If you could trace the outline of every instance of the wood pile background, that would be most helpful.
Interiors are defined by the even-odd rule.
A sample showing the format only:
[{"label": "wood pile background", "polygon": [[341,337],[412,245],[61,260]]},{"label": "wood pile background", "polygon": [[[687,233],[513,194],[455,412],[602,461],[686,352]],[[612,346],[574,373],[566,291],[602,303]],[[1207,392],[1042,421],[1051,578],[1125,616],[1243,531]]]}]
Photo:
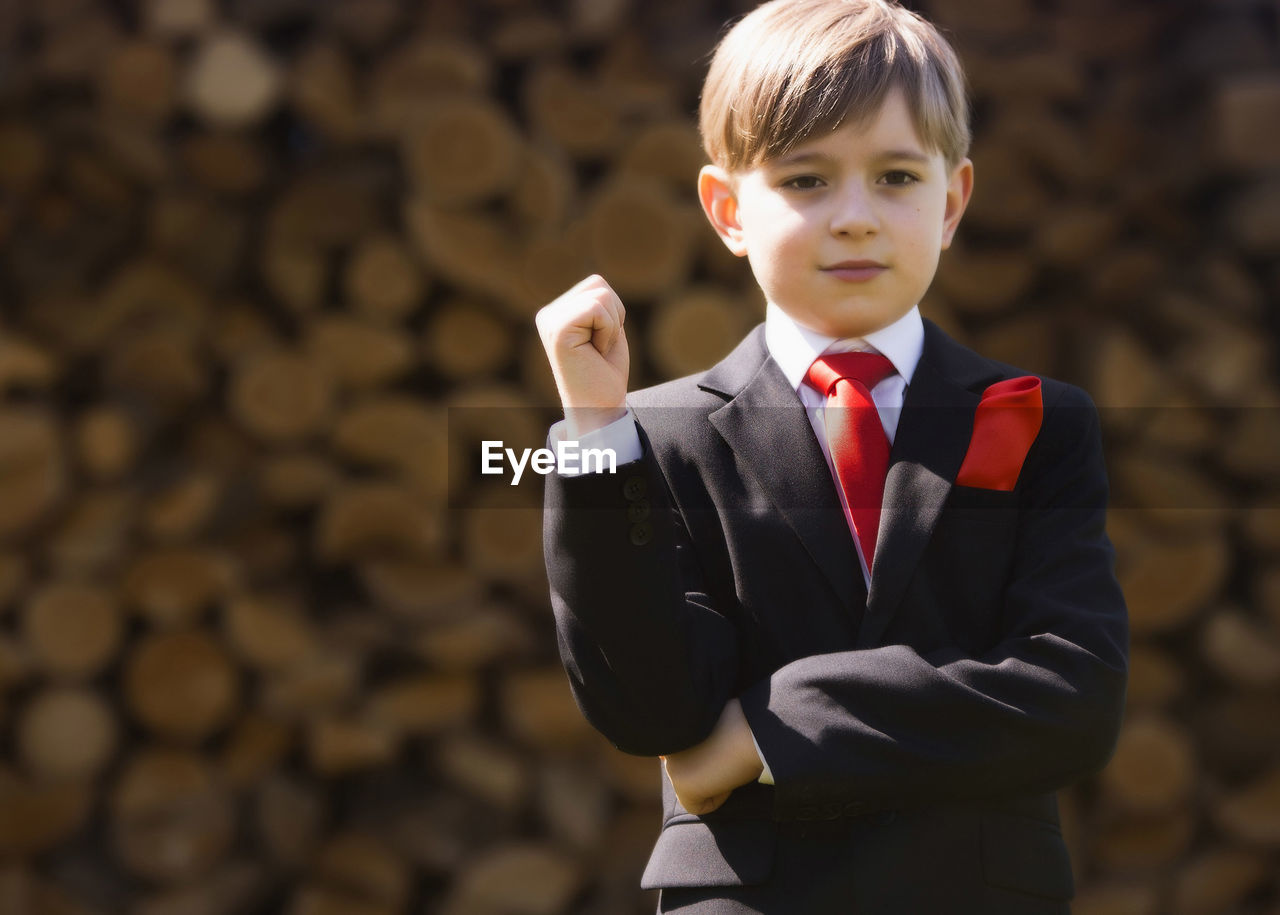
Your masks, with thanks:
[{"label": "wood pile background", "polygon": [[[531,319],[537,308],[592,270],[605,274],[627,302],[635,386],[706,367],[763,314],[746,265],[728,256],[695,207],[697,89],[722,21],[754,4],[686,0],[6,0],[0,17],[0,913],[154,915],[649,912],[655,902],[636,883],[659,824],[657,763],[616,753],[582,723],[558,664],[541,562],[538,491],[481,478],[471,444],[485,437],[538,446],[556,402]],[[969,69],[976,99],[976,197],[924,310],[989,355],[1085,385],[1103,408],[1113,474],[1112,528],[1134,627],[1130,710],[1115,761],[1100,776],[1061,794],[1084,915],[1280,912],[1280,265],[1280,7],[1272,0],[927,0],[917,6],[949,30]]]}]

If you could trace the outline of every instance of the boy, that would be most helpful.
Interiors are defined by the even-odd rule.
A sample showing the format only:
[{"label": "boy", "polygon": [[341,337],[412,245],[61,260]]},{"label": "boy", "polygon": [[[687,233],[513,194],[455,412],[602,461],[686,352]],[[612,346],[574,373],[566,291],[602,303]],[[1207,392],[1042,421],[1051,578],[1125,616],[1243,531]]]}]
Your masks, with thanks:
[{"label": "boy", "polygon": [[1127,621],[1104,528],[1106,484],[1096,412],[1082,390],[987,360],[953,342],[916,310],[967,204],[973,183],[962,72],[952,50],[930,24],[886,0],[773,0],[744,18],[720,43],[705,82],[699,124],[711,163],[698,176],[703,211],[732,252],[747,258],[768,302],[765,323],[707,373],[626,395],[628,356],[622,303],[601,277],[589,277],[541,311],[537,320],[567,415],[551,434],[617,450],[619,472],[547,477],[545,554],[562,655],[577,701],[592,724],[625,752],[664,757],[664,824],[641,885],[661,889],[661,912],[1066,913],[1073,886],[1054,791],[1101,767],[1114,750],[1126,687]]}]

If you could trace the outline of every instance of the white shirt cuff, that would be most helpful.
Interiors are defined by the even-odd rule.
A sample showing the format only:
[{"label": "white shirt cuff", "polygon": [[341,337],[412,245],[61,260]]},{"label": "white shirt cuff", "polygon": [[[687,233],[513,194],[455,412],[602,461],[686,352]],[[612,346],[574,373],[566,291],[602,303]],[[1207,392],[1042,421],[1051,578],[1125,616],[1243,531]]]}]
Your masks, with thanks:
[{"label": "white shirt cuff", "polygon": [[[620,466],[641,459],[643,451],[634,415],[628,406],[626,415],[605,426],[582,435],[578,440],[579,449],[591,449],[610,450],[614,452],[616,465]],[[554,451],[557,443],[567,440],[567,421],[561,420],[551,426],[548,435],[548,447]],[[562,476],[578,476],[584,471],[576,467],[559,471]],[[597,468],[586,472],[602,472],[598,461]],[[586,467],[589,462],[583,461],[581,466]]]}]

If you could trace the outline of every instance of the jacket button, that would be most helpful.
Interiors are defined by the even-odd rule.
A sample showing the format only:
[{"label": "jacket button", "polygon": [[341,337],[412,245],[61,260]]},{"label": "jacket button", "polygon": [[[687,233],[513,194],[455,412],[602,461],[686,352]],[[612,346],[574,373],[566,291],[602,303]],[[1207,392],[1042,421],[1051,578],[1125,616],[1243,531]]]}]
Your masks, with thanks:
[{"label": "jacket button", "polygon": [[628,507],[627,513],[628,521],[635,523],[643,522],[649,518],[650,512],[650,505],[649,500],[642,498],[634,501]]},{"label": "jacket button", "polygon": [[642,476],[632,476],[627,479],[623,486],[623,495],[629,501],[635,501],[644,497],[647,493],[647,481]]},{"label": "jacket button", "polygon": [[645,521],[633,525],[630,530],[630,540],[633,545],[639,546],[643,546],[649,543],[652,539],[652,527],[649,522]]}]

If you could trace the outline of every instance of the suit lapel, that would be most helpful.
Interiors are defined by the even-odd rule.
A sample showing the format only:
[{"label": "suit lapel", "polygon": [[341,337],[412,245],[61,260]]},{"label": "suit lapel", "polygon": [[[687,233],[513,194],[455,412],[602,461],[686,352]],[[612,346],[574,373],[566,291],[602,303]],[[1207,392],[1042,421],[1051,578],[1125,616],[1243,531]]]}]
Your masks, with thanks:
[{"label": "suit lapel", "polygon": [[761,486],[834,589],[844,607],[860,606],[866,598],[854,545],[831,477],[803,405],[764,346],[762,332],[758,330],[725,360],[705,375],[700,386],[732,397],[724,406],[710,414],[710,421],[739,459],[741,465]]},{"label": "suit lapel", "polygon": [[866,612],[857,640],[862,648],[877,645],[895,613],[947,500],[970,440],[974,414],[986,385],[1002,376],[999,366],[954,342],[931,321],[925,320],[924,350],[906,394],[891,454],[869,593],[865,592],[855,547],[833,481],[803,406],[765,347],[762,325],[701,379],[700,386],[729,398],[727,404],[710,414],[711,423],[766,492],[846,606],[861,605],[865,594]]},{"label": "suit lapel", "polygon": [[858,639],[860,647],[876,646],[895,613],[941,513],[967,449],[972,431],[974,414],[986,382],[999,376],[993,365],[950,340],[931,322],[926,321],[925,348],[906,394],[890,458],[866,615]]}]

